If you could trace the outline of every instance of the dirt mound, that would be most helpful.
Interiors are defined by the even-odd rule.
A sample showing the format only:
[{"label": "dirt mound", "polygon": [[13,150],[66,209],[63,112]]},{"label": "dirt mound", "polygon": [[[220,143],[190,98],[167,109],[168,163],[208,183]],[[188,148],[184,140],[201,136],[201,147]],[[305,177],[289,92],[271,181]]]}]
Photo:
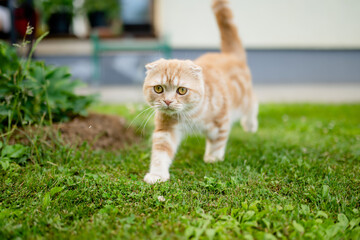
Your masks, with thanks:
[{"label": "dirt mound", "polygon": [[14,137],[11,142],[15,143],[16,142],[29,143],[28,139],[25,135],[34,136],[32,135],[42,136],[44,141],[51,141],[54,135],[54,131],[58,130],[60,134],[60,137],[64,143],[76,146],[81,144],[85,141],[88,142],[92,149],[116,150],[124,147],[124,146],[133,144],[139,142],[140,138],[132,127],[128,128],[125,119],[118,116],[101,114],[91,113],[86,117],[77,117],[70,121],[65,123],[57,123],[50,127],[50,126],[39,128],[32,127],[31,129],[22,130],[15,133]]},{"label": "dirt mound", "polygon": [[61,134],[61,138],[67,143],[74,144],[78,144],[86,141],[95,149],[108,149],[115,150],[139,141],[139,137],[135,133],[134,129],[128,128],[124,119],[120,117],[116,116],[92,113],[85,117],[78,117],[67,123],[58,124],[57,126]]}]

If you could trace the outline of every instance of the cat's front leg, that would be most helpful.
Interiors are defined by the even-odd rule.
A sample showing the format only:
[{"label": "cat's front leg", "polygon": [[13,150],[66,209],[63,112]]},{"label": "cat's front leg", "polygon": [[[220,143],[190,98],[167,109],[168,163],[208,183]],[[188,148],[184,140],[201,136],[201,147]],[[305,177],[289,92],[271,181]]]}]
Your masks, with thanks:
[{"label": "cat's front leg", "polygon": [[170,176],[169,172],[169,168],[171,164],[177,148],[178,144],[180,140],[179,132],[173,128],[165,130],[155,130],[152,139],[153,143],[152,144],[152,151],[151,158],[150,171],[145,176],[144,181],[150,184],[153,184],[157,182],[163,182],[169,180]]}]

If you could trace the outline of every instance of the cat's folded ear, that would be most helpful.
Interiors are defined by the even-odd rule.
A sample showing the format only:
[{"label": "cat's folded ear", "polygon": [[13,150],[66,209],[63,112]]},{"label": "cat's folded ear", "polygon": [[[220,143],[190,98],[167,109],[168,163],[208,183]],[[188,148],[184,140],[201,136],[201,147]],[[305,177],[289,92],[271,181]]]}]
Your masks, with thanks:
[{"label": "cat's folded ear", "polygon": [[189,60],[188,63],[189,61],[191,72],[192,74],[197,77],[202,78],[202,68],[198,65],[197,65],[193,62]]},{"label": "cat's folded ear", "polygon": [[156,68],[160,63],[161,62],[165,60],[165,59],[162,58],[158,60],[151,63],[146,64],[145,67],[147,70],[147,72],[145,73],[149,73],[151,71],[156,69]]}]

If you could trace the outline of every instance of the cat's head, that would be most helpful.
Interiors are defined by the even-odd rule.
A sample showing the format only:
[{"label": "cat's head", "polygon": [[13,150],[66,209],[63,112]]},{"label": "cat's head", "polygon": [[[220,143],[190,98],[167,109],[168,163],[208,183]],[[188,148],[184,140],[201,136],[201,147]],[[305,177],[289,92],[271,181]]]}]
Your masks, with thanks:
[{"label": "cat's head", "polygon": [[160,60],[147,64],[146,67],[147,71],[144,83],[143,90],[146,101],[154,108],[169,115],[187,112],[192,110],[200,105],[204,96],[204,85],[201,67],[189,60],[170,60],[160,59]]}]

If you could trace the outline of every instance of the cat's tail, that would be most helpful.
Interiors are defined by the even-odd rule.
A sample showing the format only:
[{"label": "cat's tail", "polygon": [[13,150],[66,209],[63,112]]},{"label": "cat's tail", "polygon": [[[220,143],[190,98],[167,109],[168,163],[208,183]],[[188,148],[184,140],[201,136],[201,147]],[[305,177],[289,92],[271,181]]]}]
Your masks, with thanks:
[{"label": "cat's tail", "polygon": [[232,11],[229,7],[229,0],[212,0],[212,8],[215,15],[220,32],[221,38],[221,48],[222,52],[227,53],[233,53],[242,59],[246,60],[246,55],[245,50],[239,37],[237,29],[235,24],[234,24]]}]

